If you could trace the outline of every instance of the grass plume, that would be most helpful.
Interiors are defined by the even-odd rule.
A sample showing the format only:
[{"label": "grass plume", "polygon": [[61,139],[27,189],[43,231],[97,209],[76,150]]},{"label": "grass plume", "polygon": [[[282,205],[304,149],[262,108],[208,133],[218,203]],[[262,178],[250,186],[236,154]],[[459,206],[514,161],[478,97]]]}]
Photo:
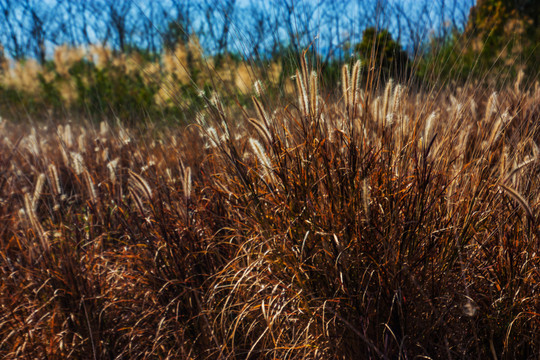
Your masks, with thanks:
[{"label": "grass plume", "polygon": [[262,92],[252,99],[254,107],[237,109],[213,94],[198,116],[198,126],[145,129],[104,124],[37,126],[2,124],[1,152],[12,157],[1,158],[0,211],[0,358],[171,358],[194,359],[278,358],[297,359],[409,358],[535,358],[540,352],[540,265],[537,215],[540,207],[539,118],[538,90],[527,89],[522,83],[495,91],[468,87],[433,93],[389,81],[379,87],[362,86],[360,62],[342,69],[341,91],[322,88],[305,58],[296,72],[297,103],[276,105]]}]

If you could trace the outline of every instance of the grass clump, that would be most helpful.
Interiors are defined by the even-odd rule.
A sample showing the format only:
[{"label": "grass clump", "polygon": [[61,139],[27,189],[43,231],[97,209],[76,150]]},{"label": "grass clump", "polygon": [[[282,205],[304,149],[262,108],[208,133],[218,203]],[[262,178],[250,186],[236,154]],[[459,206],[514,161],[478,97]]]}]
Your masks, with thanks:
[{"label": "grass clump", "polygon": [[0,285],[0,353],[3,358],[290,358],[392,358],[420,356],[434,358],[535,358],[540,351],[539,240],[540,174],[540,89],[526,89],[519,83],[495,93],[470,86],[438,93],[424,92],[390,80],[379,89],[362,84],[360,62],[342,69],[342,90],[323,97],[317,75],[304,60],[294,78],[298,101],[284,106],[273,104],[259,85],[251,111],[223,105],[217,94],[202,98],[206,105],[196,124],[183,129],[141,129],[103,124],[99,127],[66,124],[28,129],[2,121],[2,158],[0,190]]}]

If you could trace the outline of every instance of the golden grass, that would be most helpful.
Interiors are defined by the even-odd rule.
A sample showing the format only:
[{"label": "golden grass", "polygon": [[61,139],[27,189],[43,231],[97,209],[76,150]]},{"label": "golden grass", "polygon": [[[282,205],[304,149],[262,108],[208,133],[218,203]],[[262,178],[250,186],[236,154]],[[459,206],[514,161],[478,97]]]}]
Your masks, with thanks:
[{"label": "golden grass", "polygon": [[[209,84],[227,91],[235,90],[243,94],[251,93],[253,78],[261,77],[260,71],[265,71],[266,77],[272,84],[276,86],[282,66],[272,62],[266,69],[256,69],[244,61],[236,61],[228,56],[224,57],[217,69],[214,58],[204,55],[196,37],[192,37],[187,44],[179,44],[176,48],[165,51],[155,60],[143,59],[139,53],[118,54],[106,47],[95,45],[87,47],[75,48],[64,45],[56,47],[51,63],[47,66],[42,66],[32,59],[4,64],[0,67],[0,83],[7,88],[23,92],[28,95],[38,98],[42,89],[40,75],[46,83],[56,80],[57,89],[66,108],[75,104],[77,100],[77,81],[81,80],[69,73],[79,61],[86,61],[101,69],[112,66],[115,71],[131,75],[136,73],[141,75],[146,86],[157,86],[159,90],[155,93],[154,103],[164,106],[173,103],[179,105],[186,100],[182,96],[182,88],[187,86],[202,89]],[[90,80],[83,73],[81,82],[87,84]]]},{"label": "golden grass", "polygon": [[246,111],[240,120],[214,95],[196,124],[183,129],[139,129],[103,124],[98,128],[80,125],[26,128],[2,121],[0,200],[0,357],[5,358],[284,358],[293,359],[430,357],[435,358],[535,358],[540,352],[540,240],[538,214],[540,207],[540,91],[519,85],[493,93],[467,87],[438,94],[415,92],[408,86],[389,82],[381,92],[364,93],[359,80],[360,63],[343,69],[342,94],[336,99],[320,95],[316,76],[304,61],[296,76],[299,103],[273,107],[260,89],[253,112]]}]

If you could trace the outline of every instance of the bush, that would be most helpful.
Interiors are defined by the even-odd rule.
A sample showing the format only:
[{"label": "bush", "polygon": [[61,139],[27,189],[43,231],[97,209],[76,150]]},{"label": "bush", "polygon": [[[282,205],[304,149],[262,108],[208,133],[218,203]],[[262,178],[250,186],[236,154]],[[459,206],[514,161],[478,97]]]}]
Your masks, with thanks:
[{"label": "bush", "polygon": [[86,61],[81,61],[71,67],[69,73],[75,80],[77,88],[77,105],[80,111],[85,111],[91,116],[95,114],[108,117],[115,117],[132,123],[137,120],[157,113],[154,97],[158,89],[156,85],[148,84],[138,71],[128,72],[121,67],[110,64],[102,68],[98,68],[93,64]]},{"label": "bush", "polygon": [[522,1],[482,0],[477,3],[470,12],[469,19],[464,32],[453,31],[447,39],[434,38],[428,46],[429,50],[419,64],[419,77],[432,82],[439,79],[444,83],[451,81],[463,84],[468,81],[489,82],[493,85],[503,86],[511,82],[522,69],[529,78],[536,79],[539,73],[537,64],[540,60],[540,50],[537,45],[540,38],[540,7],[536,1]]},{"label": "bush", "polygon": [[361,42],[355,46],[355,50],[365,65],[365,69],[369,69],[373,68],[377,75],[385,79],[391,78],[404,79],[409,76],[410,67],[408,55],[392,37],[389,31],[385,29],[379,30],[371,27],[364,30]]}]

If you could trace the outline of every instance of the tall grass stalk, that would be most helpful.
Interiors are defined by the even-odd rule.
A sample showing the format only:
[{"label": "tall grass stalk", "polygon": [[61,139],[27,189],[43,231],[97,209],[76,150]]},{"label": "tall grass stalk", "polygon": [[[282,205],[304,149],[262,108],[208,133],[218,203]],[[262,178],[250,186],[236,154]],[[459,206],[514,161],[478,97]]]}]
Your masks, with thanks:
[{"label": "tall grass stalk", "polygon": [[540,206],[540,108],[538,88],[525,88],[522,78],[507,88],[485,91],[470,86],[436,93],[389,81],[378,88],[374,80],[364,84],[360,62],[342,67],[341,90],[321,88],[318,75],[303,56],[296,74],[297,102],[278,104],[260,89],[251,109],[224,103],[216,93],[207,99],[196,124],[183,128],[140,129],[117,125],[51,126],[2,124],[1,154],[12,154],[0,157],[0,358],[180,358],[207,359],[258,358],[317,359],[394,358],[536,358],[540,352],[540,240],[538,217]]}]

